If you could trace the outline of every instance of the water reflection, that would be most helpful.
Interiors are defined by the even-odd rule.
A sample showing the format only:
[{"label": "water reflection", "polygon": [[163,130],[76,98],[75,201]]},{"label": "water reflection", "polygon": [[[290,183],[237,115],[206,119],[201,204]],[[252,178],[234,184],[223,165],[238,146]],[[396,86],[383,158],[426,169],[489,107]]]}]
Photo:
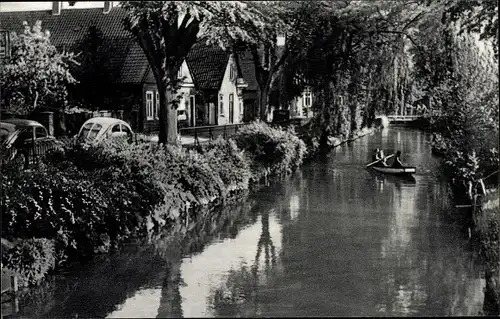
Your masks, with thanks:
[{"label": "water reflection", "polygon": [[192,256],[184,259],[181,266],[181,272],[189,275],[185,280],[186,285],[180,288],[180,293],[182,297],[182,308],[184,317],[226,316],[235,314],[235,308],[242,306],[248,307],[255,302],[254,296],[255,292],[251,287],[258,285],[265,285],[268,276],[272,268],[276,266],[279,252],[281,248],[281,228],[273,211],[262,213],[256,223],[240,231],[236,238],[215,243],[198,255]]},{"label": "water reflection", "polygon": [[[133,317],[302,316],[420,316],[475,315],[481,310],[484,284],[460,235],[460,231],[445,218],[450,212],[446,185],[439,178],[438,161],[431,157],[426,134],[415,130],[387,128],[381,132],[339,147],[327,157],[306,167],[291,178],[271,184],[250,197],[245,202],[211,214],[201,216],[202,223],[176,226],[174,234],[154,236],[148,244],[134,245],[119,254],[103,258],[61,277],[46,295],[46,302],[31,306],[24,304],[23,317]],[[364,168],[374,148],[382,148],[389,153],[401,148],[404,162],[417,167],[417,173],[412,180],[376,174]]]},{"label": "water reflection", "polygon": [[151,318],[156,317],[160,303],[161,294],[162,288],[157,288],[155,289],[146,289],[140,290],[132,297],[127,300],[127,302],[120,306],[117,309],[107,316],[107,318]]}]

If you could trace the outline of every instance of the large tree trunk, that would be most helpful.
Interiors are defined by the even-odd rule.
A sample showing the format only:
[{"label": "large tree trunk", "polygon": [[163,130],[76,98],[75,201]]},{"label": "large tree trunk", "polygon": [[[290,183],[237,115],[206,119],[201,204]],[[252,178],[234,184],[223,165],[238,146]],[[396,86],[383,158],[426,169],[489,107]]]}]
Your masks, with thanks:
[{"label": "large tree trunk", "polygon": [[259,116],[260,120],[265,121],[267,121],[267,104],[268,98],[269,86],[265,86],[259,90],[259,95],[258,99],[259,105]]},{"label": "large tree trunk", "polygon": [[[177,143],[178,134],[177,127],[177,113],[175,105],[172,103],[174,99],[174,93],[167,86],[163,79],[157,79],[157,85],[159,92],[160,101],[159,118],[159,130],[158,143],[163,144],[167,143],[172,145]],[[175,74],[172,70],[169,74]]]}]

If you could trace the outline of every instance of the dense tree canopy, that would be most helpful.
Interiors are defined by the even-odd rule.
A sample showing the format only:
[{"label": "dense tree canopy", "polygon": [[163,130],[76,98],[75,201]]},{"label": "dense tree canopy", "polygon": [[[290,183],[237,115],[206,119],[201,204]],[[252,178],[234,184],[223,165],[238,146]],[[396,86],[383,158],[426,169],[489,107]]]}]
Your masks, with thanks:
[{"label": "dense tree canopy", "polygon": [[71,72],[79,82],[79,85],[73,87],[71,91],[73,100],[73,104],[80,104],[89,109],[107,109],[114,106],[110,101],[111,99],[109,87],[113,77],[108,67],[110,56],[107,49],[111,44],[105,42],[102,31],[94,26],[90,26],[85,36],[76,49],[79,54],[78,60],[80,65]]},{"label": "dense tree canopy", "polygon": [[203,38],[210,42],[226,43],[230,41],[221,41],[226,37],[237,39],[247,42],[251,42],[253,38],[249,33],[248,28],[243,28],[242,25],[251,25],[258,29],[264,29],[266,19],[256,8],[241,1],[126,1],[121,3],[128,13],[124,26],[135,36],[143,50],[152,68],[160,94],[160,103],[159,118],[160,124],[159,143],[176,143],[177,131],[176,94],[180,80],[177,76],[178,70],[193,45],[199,38]]},{"label": "dense tree canopy", "polygon": [[25,21],[23,34],[12,33],[12,55],[6,61],[0,72],[2,92],[8,103],[7,107],[10,112],[22,114],[28,114],[39,108],[63,108],[66,102],[68,85],[77,82],[70,73],[68,67],[69,60],[74,62],[72,54],[60,53],[50,41],[50,34],[48,30],[42,31],[42,22],[38,20],[32,28]]}]

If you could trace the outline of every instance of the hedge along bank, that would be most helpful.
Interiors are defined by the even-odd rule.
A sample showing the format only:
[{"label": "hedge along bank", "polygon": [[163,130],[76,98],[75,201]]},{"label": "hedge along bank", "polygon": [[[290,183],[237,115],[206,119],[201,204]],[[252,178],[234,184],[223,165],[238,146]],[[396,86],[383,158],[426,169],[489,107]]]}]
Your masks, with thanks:
[{"label": "hedge along bank", "polygon": [[197,151],[188,151],[176,146],[160,146],[149,143],[132,144],[116,141],[97,147],[86,149],[73,144],[67,144],[63,151],[51,154],[35,168],[24,171],[11,167],[3,167],[2,190],[2,237],[15,243],[15,247],[2,256],[3,265],[18,272],[23,285],[36,284],[51,270],[69,260],[76,260],[117,247],[118,243],[129,238],[147,234],[154,230],[164,230],[177,223],[185,222],[192,214],[195,219],[198,210],[188,210],[191,205],[199,208],[219,204],[236,192],[248,189],[249,185],[264,176],[289,174],[300,166],[306,153],[305,144],[290,130],[271,128],[264,124],[253,124],[241,129],[231,140],[217,140]]},{"label": "hedge along bank", "polygon": [[[486,112],[479,112],[475,109],[469,112],[457,113],[462,116],[455,117],[455,113],[439,118],[432,123],[433,138],[432,151],[443,158],[443,164],[454,198],[458,201],[462,199],[469,199],[466,204],[473,204],[470,209],[464,210],[466,223],[470,226],[473,241],[478,243],[477,247],[479,257],[485,267],[485,281],[486,279],[484,310],[486,315],[500,315],[500,260],[499,255],[500,211],[498,204],[498,169],[499,165],[498,148],[498,124],[491,120],[491,115]],[[491,193],[484,192],[482,185],[497,190]]]}]

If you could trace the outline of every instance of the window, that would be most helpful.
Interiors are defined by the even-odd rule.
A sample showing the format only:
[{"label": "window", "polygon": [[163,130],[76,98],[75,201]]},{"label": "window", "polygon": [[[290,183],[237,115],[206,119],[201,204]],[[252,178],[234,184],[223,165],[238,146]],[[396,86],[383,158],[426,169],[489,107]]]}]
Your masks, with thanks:
[{"label": "window", "polygon": [[153,92],[151,91],[147,91],[146,94],[146,119],[149,120],[153,120],[154,113],[153,110]]},{"label": "window", "polygon": [[234,94],[230,93],[232,94],[229,94],[229,123],[233,123],[234,117]]},{"label": "window", "polygon": [[35,138],[42,138],[47,137],[48,134],[47,133],[45,129],[41,127],[36,127],[35,130]]},{"label": "window", "polygon": [[132,133],[130,129],[126,126],[122,124],[121,123],[121,128],[122,132],[126,133],[128,137],[129,136],[132,136]]},{"label": "window", "polygon": [[120,132],[120,126],[121,125],[117,124],[113,126],[111,130],[112,133],[119,132]]},{"label": "window", "polygon": [[242,117],[244,113],[243,106],[242,102],[240,100],[239,105],[240,114]]},{"label": "window", "polygon": [[0,143],[2,143],[6,141],[9,135],[9,131],[6,129],[1,129],[0,132]]},{"label": "window", "polygon": [[181,66],[178,71],[177,77],[179,78],[177,79],[182,79],[183,76],[182,71],[182,66]]},{"label": "window", "polygon": [[335,102],[339,105],[343,105],[344,103],[344,101],[343,96],[339,95],[338,94],[335,98]]},{"label": "window", "polygon": [[[87,138],[90,140],[94,139],[98,134],[101,131],[102,127],[100,124],[95,124],[92,128],[89,133],[86,137]],[[84,136],[85,138],[85,135]]]},{"label": "window", "polygon": [[158,90],[157,92],[156,90],[155,103],[156,101],[155,106],[155,119],[159,119],[159,114],[160,102],[160,98]]},{"label": "window", "polygon": [[310,107],[311,105],[311,94],[310,92],[306,92],[304,95],[304,107]]},{"label": "window", "polygon": [[14,147],[21,147],[25,145],[25,143],[29,143],[32,141],[33,137],[33,131],[30,129],[22,129],[14,143]]},{"label": "window", "polygon": [[224,116],[224,105],[223,100],[224,96],[223,94],[219,94],[219,114],[220,116]]},{"label": "window", "polygon": [[231,63],[230,66],[230,80],[234,80],[235,78],[235,70],[233,65]]}]

